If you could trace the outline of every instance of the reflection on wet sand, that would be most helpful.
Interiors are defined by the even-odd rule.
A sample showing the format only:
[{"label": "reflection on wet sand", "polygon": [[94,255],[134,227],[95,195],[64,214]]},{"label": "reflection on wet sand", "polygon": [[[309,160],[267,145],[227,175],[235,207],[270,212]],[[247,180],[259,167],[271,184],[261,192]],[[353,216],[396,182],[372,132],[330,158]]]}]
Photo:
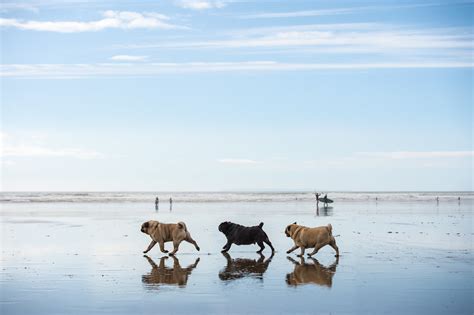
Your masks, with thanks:
[{"label": "reflection on wet sand", "polygon": [[286,281],[288,285],[297,287],[296,286],[304,284],[314,284],[322,286],[332,287],[332,278],[336,272],[336,268],[338,263],[338,257],[334,263],[327,267],[321,264],[314,258],[309,258],[313,263],[306,263],[304,258],[302,256],[300,262],[298,262],[290,257],[286,258],[294,264],[294,271],[286,275]]},{"label": "reflection on wet sand", "polygon": [[179,261],[176,257],[172,256],[171,257],[173,260],[173,267],[171,268],[166,266],[165,261],[169,258],[166,256],[161,258],[158,266],[151,258],[144,254],[144,256],[150,264],[152,268],[149,274],[142,275],[142,281],[146,286],[147,289],[158,289],[160,285],[177,285],[181,287],[186,286],[189,276],[194,268],[196,268],[198,263],[200,259],[198,257],[195,262],[196,263],[190,265],[186,268],[181,268]]},{"label": "reflection on wet sand", "polygon": [[333,208],[332,206],[322,207],[317,206],[316,209],[315,214],[316,212],[316,216],[331,216],[335,213],[333,213]]},{"label": "reflection on wet sand", "polygon": [[228,253],[222,253],[227,260],[227,264],[224,269],[219,272],[219,278],[224,281],[234,280],[246,277],[254,278],[259,279],[263,279],[263,275],[266,271],[273,256],[273,254],[267,259],[265,261],[265,256],[261,254],[258,260],[253,259],[241,258],[232,259]]}]

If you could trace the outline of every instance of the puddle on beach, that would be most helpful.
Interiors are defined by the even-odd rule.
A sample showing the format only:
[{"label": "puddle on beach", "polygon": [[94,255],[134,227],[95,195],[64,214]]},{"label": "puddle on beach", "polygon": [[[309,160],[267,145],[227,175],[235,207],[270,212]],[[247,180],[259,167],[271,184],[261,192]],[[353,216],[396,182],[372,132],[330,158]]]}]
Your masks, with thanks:
[{"label": "puddle on beach", "polygon": [[[1,217],[2,253],[0,274],[1,314],[128,313],[265,313],[386,313],[473,314],[473,302],[472,204],[447,203],[439,206],[429,203],[340,203],[329,209],[320,208],[318,213],[313,204],[304,202],[243,203],[175,203],[171,212],[168,208],[156,210],[145,203],[70,204],[2,204]],[[156,246],[145,257],[142,253],[149,243],[149,237],[140,232],[141,223],[151,219],[167,222],[185,221],[190,232],[202,249],[198,253],[191,244],[182,243],[176,257],[164,256]],[[285,226],[295,221],[308,227],[331,224],[342,256],[336,259],[332,248],[326,246],[312,258],[285,254],[293,242],[283,234]],[[263,227],[277,251],[272,257],[269,247],[261,255],[255,252],[258,246],[233,246],[228,254],[219,253],[226,239],[217,229],[218,223],[226,220],[252,226],[264,221]],[[164,246],[170,250],[171,242]]]}]

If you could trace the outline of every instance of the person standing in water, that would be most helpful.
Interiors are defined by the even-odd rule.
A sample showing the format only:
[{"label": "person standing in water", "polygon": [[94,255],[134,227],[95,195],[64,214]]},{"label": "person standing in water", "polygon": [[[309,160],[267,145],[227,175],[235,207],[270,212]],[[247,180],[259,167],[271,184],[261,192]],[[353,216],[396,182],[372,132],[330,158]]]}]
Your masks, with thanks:
[{"label": "person standing in water", "polygon": [[171,197],[169,198],[170,206],[170,212],[172,209],[172,205],[173,201]]},{"label": "person standing in water", "polygon": [[158,210],[159,204],[159,197],[156,197],[155,200],[155,209]]}]

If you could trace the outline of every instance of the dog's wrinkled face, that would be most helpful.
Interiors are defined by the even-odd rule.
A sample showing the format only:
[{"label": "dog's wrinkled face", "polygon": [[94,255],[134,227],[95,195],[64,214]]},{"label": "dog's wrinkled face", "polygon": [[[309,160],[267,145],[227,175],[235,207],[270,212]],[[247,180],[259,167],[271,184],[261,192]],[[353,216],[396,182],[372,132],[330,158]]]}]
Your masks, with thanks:
[{"label": "dog's wrinkled face", "polygon": [[150,227],[150,223],[148,222],[146,222],[142,224],[141,228],[141,232],[146,233],[144,234],[149,234],[148,231]]},{"label": "dog's wrinkled face", "polygon": [[295,221],[294,223],[287,226],[285,230],[285,234],[287,237],[291,237],[292,234],[297,223]]},{"label": "dog's wrinkled face", "polygon": [[218,230],[223,233],[226,234],[226,233],[228,229],[230,224],[231,224],[230,222],[226,221],[227,222],[223,222],[219,225]]}]

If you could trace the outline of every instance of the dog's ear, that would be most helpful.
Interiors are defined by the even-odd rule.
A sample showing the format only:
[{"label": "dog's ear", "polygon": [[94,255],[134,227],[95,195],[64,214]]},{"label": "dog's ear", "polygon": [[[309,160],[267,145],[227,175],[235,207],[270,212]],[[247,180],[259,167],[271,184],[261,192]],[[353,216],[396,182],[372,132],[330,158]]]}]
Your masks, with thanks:
[{"label": "dog's ear", "polygon": [[296,220],[293,224],[297,224]]}]

